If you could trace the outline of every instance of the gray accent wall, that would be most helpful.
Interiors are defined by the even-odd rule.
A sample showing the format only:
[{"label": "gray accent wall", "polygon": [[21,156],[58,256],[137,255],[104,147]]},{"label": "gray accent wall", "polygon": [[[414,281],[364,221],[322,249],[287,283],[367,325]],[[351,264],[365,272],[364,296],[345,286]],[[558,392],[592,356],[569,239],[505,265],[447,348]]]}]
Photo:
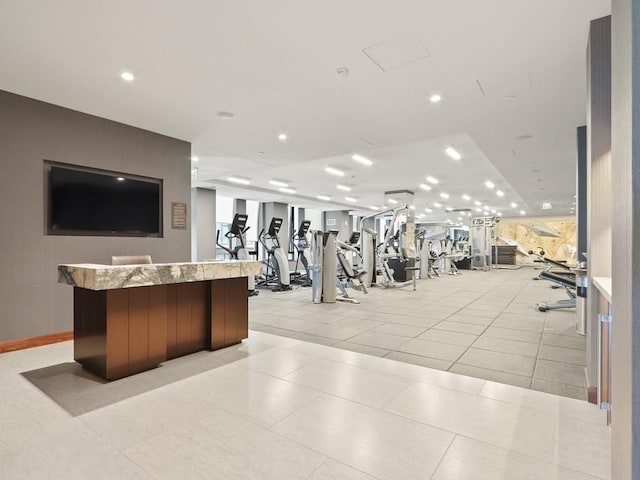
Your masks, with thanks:
[{"label": "gray accent wall", "polygon": [[640,2],[628,0],[612,0],[612,146],[613,220],[612,319],[611,373],[612,431],[611,456],[611,479],[622,480],[640,479],[640,253],[638,240],[640,236]]},{"label": "gray accent wall", "polygon": [[[0,342],[73,330],[72,287],[57,284],[57,265],[61,263],[109,263],[112,255],[150,254],[155,262],[190,261],[190,228],[181,230],[171,228],[171,202],[185,202],[190,207],[190,143],[6,92],[0,90],[0,306]],[[45,179],[43,163],[44,159],[60,162],[163,179],[163,238],[68,236],[45,236]]]},{"label": "gray accent wall", "polygon": [[343,241],[347,241],[351,233],[351,219],[348,211],[344,210],[340,211],[326,211],[324,214],[324,231],[334,230],[338,230],[339,232],[337,236],[338,240]]},{"label": "gray accent wall", "polygon": [[582,261],[586,260],[582,253],[589,251],[587,249],[587,126],[582,126],[577,128],[577,133],[576,137],[577,143],[576,196],[577,243],[577,254],[578,261]]},{"label": "gray accent wall", "polygon": [[237,214],[245,214],[247,213],[246,208],[246,200],[242,199],[234,199],[234,215]]}]

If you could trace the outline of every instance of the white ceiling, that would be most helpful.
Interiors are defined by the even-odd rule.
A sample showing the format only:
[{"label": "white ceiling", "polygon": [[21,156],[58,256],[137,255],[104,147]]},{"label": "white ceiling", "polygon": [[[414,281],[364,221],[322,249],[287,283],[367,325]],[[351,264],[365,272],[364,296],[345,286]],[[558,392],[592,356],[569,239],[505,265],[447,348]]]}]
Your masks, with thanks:
[{"label": "white ceiling", "polygon": [[[112,0],[103,3],[80,0],[0,0],[0,88],[192,142],[192,154],[199,156],[197,185],[217,189],[222,194],[328,209],[382,206],[385,191],[404,189],[415,191],[417,212],[436,201],[456,209],[469,206],[460,196],[465,193],[509,215],[526,209],[528,215],[568,214],[575,192],[575,128],[586,123],[586,45],[589,20],[610,14],[610,0],[395,0],[324,0],[316,3],[304,0]],[[298,195],[286,196],[267,183],[270,178],[289,180]],[[356,204],[347,202],[335,186],[337,182],[352,184]],[[427,174],[437,177],[442,183],[430,193],[418,189]],[[251,178],[249,190],[228,184],[230,174]],[[326,165],[341,166],[348,174],[341,180],[324,172]],[[366,167],[350,160],[354,152],[374,160],[374,167]],[[459,162],[449,159],[443,150],[451,144],[464,156]],[[483,184],[490,179],[507,195],[501,200]],[[126,69],[136,74],[136,80],[128,84],[118,77]],[[428,102],[434,92],[444,97],[438,105]],[[314,200],[319,193],[332,196],[331,203]],[[219,111],[234,112],[234,119],[218,118]],[[541,203],[552,202],[554,209],[541,211]],[[346,77],[336,73],[339,66],[350,69]],[[451,194],[448,202],[438,197],[441,190]],[[285,143],[276,137],[283,131],[290,137]]]}]

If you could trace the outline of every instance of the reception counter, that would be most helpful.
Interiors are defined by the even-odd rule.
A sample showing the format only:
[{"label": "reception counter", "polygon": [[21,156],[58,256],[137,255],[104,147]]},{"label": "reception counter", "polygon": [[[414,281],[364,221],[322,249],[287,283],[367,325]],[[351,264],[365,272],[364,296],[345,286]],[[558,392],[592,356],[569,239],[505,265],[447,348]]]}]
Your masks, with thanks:
[{"label": "reception counter", "polygon": [[110,380],[117,379],[156,367],[163,361],[205,349],[214,350],[238,343],[248,336],[248,276],[260,274],[261,262],[232,260],[227,261],[112,266],[96,264],[58,265],[59,283],[74,286],[74,358],[88,370]]}]

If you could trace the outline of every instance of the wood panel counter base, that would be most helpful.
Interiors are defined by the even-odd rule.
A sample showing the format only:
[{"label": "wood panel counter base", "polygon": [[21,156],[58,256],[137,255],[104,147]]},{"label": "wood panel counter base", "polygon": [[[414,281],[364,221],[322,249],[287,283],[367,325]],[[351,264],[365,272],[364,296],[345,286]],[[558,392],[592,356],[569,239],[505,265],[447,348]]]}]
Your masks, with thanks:
[{"label": "wood panel counter base", "polygon": [[103,290],[91,290],[74,286],[74,358],[88,370],[106,379],[114,380],[157,367],[163,361],[207,349],[213,350],[236,344],[248,337],[248,313],[247,276],[223,279]]}]

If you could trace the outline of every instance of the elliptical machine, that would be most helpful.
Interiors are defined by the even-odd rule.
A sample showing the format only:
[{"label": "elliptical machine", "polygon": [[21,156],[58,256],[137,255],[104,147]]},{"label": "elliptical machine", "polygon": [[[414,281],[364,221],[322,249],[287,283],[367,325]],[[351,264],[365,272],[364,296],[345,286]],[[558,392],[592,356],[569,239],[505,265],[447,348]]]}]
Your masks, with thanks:
[{"label": "elliptical machine", "polygon": [[[224,236],[229,239],[231,248],[225,246],[219,242],[220,230],[217,230],[216,239],[216,245],[224,250],[229,254],[231,259],[240,260],[251,260],[249,253],[246,247],[245,236],[250,227],[246,226],[248,216],[244,214],[235,214],[229,231]],[[248,296],[254,296],[260,294],[255,289],[255,280],[253,276],[248,276]]]},{"label": "elliptical machine", "polygon": [[270,223],[268,230],[263,229],[258,236],[259,241],[265,249],[267,253],[267,258],[265,264],[265,271],[263,279],[258,284],[259,287],[265,287],[270,288],[274,291],[282,291],[291,290],[288,259],[280,244],[278,234],[283,222],[283,218],[273,217]]},{"label": "elliptical machine", "polygon": [[[296,262],[292,276],[292,281],[306,287],[311,286],[311,278],[309,269],[310,247],[307,237],[311,222],[310,220],[302,220],[298,229],[291,237],[291,243],[296,250],[297,254]],[[303,274],[298,273],[298,266],[301,264],[305,271],[306,272]]]}]

